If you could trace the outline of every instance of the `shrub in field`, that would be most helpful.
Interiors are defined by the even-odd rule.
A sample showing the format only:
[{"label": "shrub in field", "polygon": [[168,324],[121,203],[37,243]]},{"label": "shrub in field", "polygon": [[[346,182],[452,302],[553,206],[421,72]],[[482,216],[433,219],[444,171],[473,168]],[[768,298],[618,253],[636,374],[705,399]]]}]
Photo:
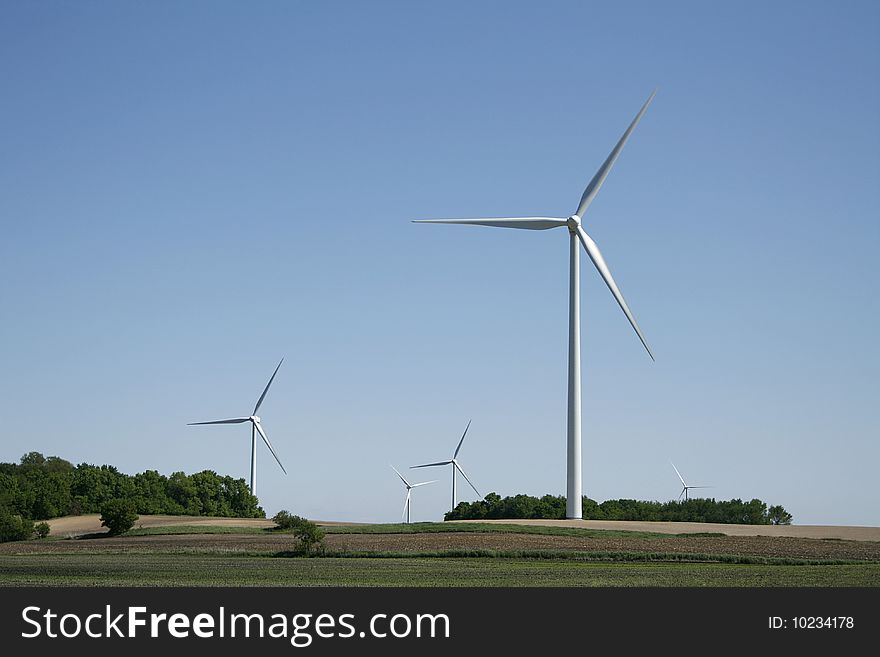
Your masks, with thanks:
[{"label": "shrub in field", "polygon": [[271,519],[276,523],[277,529],[284,531],[292,531],[295,537],[299,540],[301,553],[310,554],[316,549],[323,549],[323,541],[325,537],[325,531],[314,523],[302,517],[292,514],[286,510],[281,510]]},{"label": "shrub in field", "polygon": [[313,550],[320,549],[323,553],[323,541],[325,537],[325,531],[313,522],[306,520],[294,529],[294,535],[299,539],[301,549],[304,554],[311,554]]},{"label": "shrub in field", "polygon": [[303,523],[308,522],[305,518],[292,514],[286,510],[281,510],[271,519],[275,522],[278,529],[286,531],[293,530],[300,526]]},{"label": "shrub in field", "polygon": [[35,525],[34,530],[37,538],[44,539],[49,535],[50,531],[50,527],[47,522],[42,522]]},{"label": "shrub in field", "polygon": [[139,517],[135,511],[135,507],[133,503],[127,500],[118,499],[112,500],[104,504],[101,510],[101,525],[107,527],[111,536],[121,535],[132,528],[135,522]]},{"label": "shrub in field", "polygon": [[0,506],[0,542],[24,540],[30,539],[34,532],[34,526],[33,521],[16,514],[11,513],[8,509]]}]

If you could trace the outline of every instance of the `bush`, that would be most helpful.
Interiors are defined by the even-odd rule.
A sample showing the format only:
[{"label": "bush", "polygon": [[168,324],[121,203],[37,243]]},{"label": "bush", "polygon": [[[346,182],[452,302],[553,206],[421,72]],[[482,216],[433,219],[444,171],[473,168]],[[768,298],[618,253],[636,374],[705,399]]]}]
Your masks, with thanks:
[{"label": "bush", "polygon": [[323,541],[325,537],[325,531],[314,523],[302,517],[290,513],[286,510],[281,510],[271,519],[276,523],[277,529],[284,531],[291,531],[299,541],[300,545],[300,552],[307,555],[319,548],[323,551]]},{"label": "bush", "polygon": [[117,499],[108,502],[104,504],[101,510],[101,525],[107,527],[111,536],[121,535],[131,529],[139,517],[135,511],[134,504],[128,500]]},{"label": "bush", "polygon": [[313,548],[319,548],[323,553],[323,541],[325,537],[325,531],[313,522],[306,520],[297,527],[294,531],[294,535],[299,539],[302,552],[308,555],[312,552]]},{"label": "bush", "polygon": [[34,527],[37,538],[43,539],[49,536],[50,530],[50,526],[45,522],[41,522]]},{"label": "bush", "polygon": [[309,521],[299,516],[292,514],[286,510],[280,510],[272,519],[276,524],[276,528],[285,531],[295,530],[304,523],[308,523]]},{"label": "bush", "polygon": [[16,514],[11,513],[8,509],[0,506],[0,542],[17,541],[30,539],[34,532],[34,526],[33,521]]}]

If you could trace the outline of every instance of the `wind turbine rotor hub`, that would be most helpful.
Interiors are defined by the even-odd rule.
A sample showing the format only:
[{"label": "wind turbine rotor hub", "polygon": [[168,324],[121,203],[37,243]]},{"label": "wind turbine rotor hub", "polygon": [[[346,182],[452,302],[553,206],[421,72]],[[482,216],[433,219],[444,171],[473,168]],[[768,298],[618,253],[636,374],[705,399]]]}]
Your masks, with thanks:
[{"label": "wind turbine rotor hub", "polygon": [[580,217],[577,215],[573,215],[568,218],[567,222],[567,226],[569,230],[573,234],[577,232],[577,228],[581,225]]},{"label": "wind turbine rotor hub", "polygon": [[256,423],[260,423],[261,420],[259,416],[251,416],[251,420]]}]

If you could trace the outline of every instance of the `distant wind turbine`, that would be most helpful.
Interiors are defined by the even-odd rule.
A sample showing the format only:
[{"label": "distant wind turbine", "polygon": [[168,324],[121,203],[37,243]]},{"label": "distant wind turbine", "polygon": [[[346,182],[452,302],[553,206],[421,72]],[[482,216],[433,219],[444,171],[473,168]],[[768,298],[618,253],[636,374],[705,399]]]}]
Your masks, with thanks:
[{"label": "distant wind turbine", "polygon": [[479,497],[480,493],[464,472],[457,460],[458,455],[470,425],[470,420],[460,440],[451,460],[426,464],[411,466],[411,469],[418,468],[439,466],[452,465],[452,509],[454,510],[456,506],[456,470],[461,474]]},{"label": "distant wind turbine", "polygon": [[628,139],[657,92],[653,91],[625,132],[585,189],[576,212],[568,218],[538,217],[418,220],[414,223],[464,224],[532,230],[543,230],[565,226],[570,234],[569,315],[567,469],[567,518],[582,519],[581,394],[581,367],[580,344],[579,240],[652,359],[654,358],[640,329],[596,244],[582,227],[582,218],[598,192]]},{"label": "distant wind turbine", "polygon": [[688,491],[691,489],[695,489],[710,488],[713,486],[695,486],[687,485],[685,481],[680,473],[674,464],[670,460],[670,463],[674,469],[683,486],[683,487],[678,499],[681,500],[682,494],[687,502],[688,499]]},{"label": "distant wind turbine", "polygon": [[261,419],[257,413],[284,359],[282,358],[258,400],[251,415],[247,417],[242,417],[213,421],[188,423],[188,426],[201,425],[236,424],[250,422],[252,427],[250,493],[256,497],[256,487],[257,477],[256,460],[257,450],[256,433],[259,433],[268,448],[286,476],[286,471],[271,444],[261,424]]},{"label": "distant wind turbine", "polygon": [[405,503],[403,509],[403,515],[405,519],[405,523],[410,524],[411,502],[411,493],[412,489],[432,483],[436,483],[436,480],[412,484],[406,480],[400,472],[392,465],[390,465],[406,487],[406,492]]}]

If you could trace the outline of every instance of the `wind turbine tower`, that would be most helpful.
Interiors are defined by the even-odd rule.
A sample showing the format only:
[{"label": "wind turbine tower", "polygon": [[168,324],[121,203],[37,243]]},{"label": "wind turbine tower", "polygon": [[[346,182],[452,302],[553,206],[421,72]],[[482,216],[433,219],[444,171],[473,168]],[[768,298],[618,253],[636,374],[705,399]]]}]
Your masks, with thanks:
[{"label": "wind turbine tower", "polygon": [[285,469],[272,446],[261,424],[261,419],[257,414],[280,367],[283,362],[282,358],[272,375],[257,402],[251,415],[246,417],[240,417],[222,420],[188,423],[188,426],[201,425],[209,425],[251,423],[251,466],[250,491],[252,495],[256,496],[257,474],[257,445],[256,436],[257,432],[261,437],[285,475],[287,474]]},{"label": "wind turbine tower", "polygon": [[582,519],[581,395],[580,308],[580,297],[579,240],[652,359],[653,355],[639,327],[615,281],[597,245],[583,228],[582,220],[631,134],[646,111],[656,92],[652,92],[625,132],[587,186],[575,213],[567,218],[553,217],[533,217],[418,220],[414,223],[461,224],[533,230],[542,230],[564,227],[569,231],[569,336],[568,363],[568,419],[567,442],[567,500],[566,517],[573,519]]}]

